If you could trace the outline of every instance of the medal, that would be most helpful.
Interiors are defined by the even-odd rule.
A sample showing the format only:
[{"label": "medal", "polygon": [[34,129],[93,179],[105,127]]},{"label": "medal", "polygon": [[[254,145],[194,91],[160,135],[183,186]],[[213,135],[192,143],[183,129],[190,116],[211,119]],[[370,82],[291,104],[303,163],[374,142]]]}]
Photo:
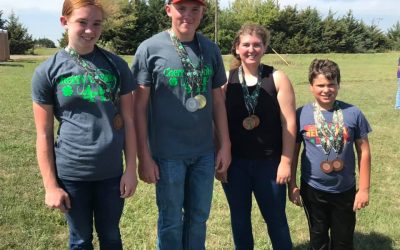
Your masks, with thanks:
[{"label": "medal", "polygon": [[[187,83],[185,84],[185,88],[188,94],[194,95],[194,93],[201,93],[203,89],[207,86],[207,83],[203,83],[204,63],[202,48],[196,33],[195,37],[200,52],[198,65],[194,64],[189,56],[188,52],[186,51],[185,47],[171,29],[168,31],[172,42],[181,61],[186,79],[187,79]],[[194,97],[189,98],[185,103],[186,109],[190,112],[194,112],[205,107],[206,105],[206,99],[204,95],[199,94]]]},{"label": "medal", "polygon": [[199,104],[198,100],[192,97],[187,100],[185,105],[186,109],[190,112],[194,112],[198,110],[199,108]]},{"label": "medal", "polygon": [[259,126],[260,122],[260,120],[258,116],[253,114],[254,115],[249,116],[254,120],[254,126],[255,128]]},{"label": "medal", "polygon": [[244,77],[243,67],[239,65],[238,71],[238,75],[239,81],[242,87],[244,102],[246,108],[248,112],[249,116],[244,119],[242,123],[244,128],[247,130],[251,130],[259,126],[260,122],[260,120],[258,116],[254,114],[256,106],[257,106],[258,102],[259,92],[260,94],[261,82],[262,78],[261,74],[262,70],[260,65],[258,72],[258,77],[256,87],[254,91],[250,94],[247,86],[245,82]]},{"label": "medal", "polygon": [[320,167],[323,172],[328,174],[332,172],[333,171],[333,167],[330,161],[326,160],[327,161],[323,161],[320,163]]},{"label": "medal", "polygon": [[344,122],[342,110],[341,110],[337,101],[333,105],[334,110],[332,116],[332,123],[328,124],[323,115],[320,107],[317,103],[313,102],[313,109],[315,125],[317,129],[317,134],[320,139],[322,149],[327,157],[328,158],[332,148],[336,153],[336,159],[329,162],[325,161],[321,162],[320,167],[325,173],[329,173],[333,171],[337,172],[342,170],[344,166],[344,163],[341,159],[337,158],[344,146]]},{"label": "medal", "polygon": [[118,113],[114,116],[113,121],[113,127],[117,130],[121,129],[124,125],[124,122],[121,114]]},{"label": "medal", "polygon": [[334,160],[333,160],[331,164],[333,168],[333,170],[337,172],[342,170],[344,166],[344,162],[341,159],[337,158]]},{"label": "medal", "polygon": [[247,130],[251,130],[255,128],[255,120],[251,117],[246,117],[243,121],[242,123],[243,127]]},{"label": "medal", "polygon": [[201,109],[205,107],[206,105],[206,101],[207,103],[205,96],[200,94],[198,96],[197,94],[194,98],[198,101],[199,105],[198,109]]}]

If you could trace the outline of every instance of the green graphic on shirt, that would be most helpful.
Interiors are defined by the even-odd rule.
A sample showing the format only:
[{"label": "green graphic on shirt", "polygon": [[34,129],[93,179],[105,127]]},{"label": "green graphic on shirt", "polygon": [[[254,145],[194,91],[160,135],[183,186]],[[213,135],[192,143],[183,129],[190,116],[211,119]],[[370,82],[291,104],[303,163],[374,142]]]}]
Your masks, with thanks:
[{"label": "green graphic on shirt", "polygon": [[99,85],[91,75],[75,75],[67,77],[62,77],[58,83],[58,87],[61,91],[61,94],[65,97],[77,96],[81,96],[85,100],[92,102],[98,101],[105,102],[110,100],[105,96],[105,91],[115,91],[116,77],[112,74],[107,72],[107,73],[100,74],[95,76],[96,78],[99,77],[107,86],[107,90],[104,90],[102,86]]},{"label": "green graphic on shirt", "polygon": [[[167,68],[163,70],[164,77],[165,75],[168,79],[168,84],[171,88],[180,87],[184,89],[185,89],[186,93],[190,95],[192,88],[188,82],[188,79],[183,68],[177,69]],[[199,86],[194,89],[195,93],[198,94],[207,92],[207,87],[209,79],[213,74],[213,70],[210,66],[206,65],[205,65],[202,72],[202,80]]]}]

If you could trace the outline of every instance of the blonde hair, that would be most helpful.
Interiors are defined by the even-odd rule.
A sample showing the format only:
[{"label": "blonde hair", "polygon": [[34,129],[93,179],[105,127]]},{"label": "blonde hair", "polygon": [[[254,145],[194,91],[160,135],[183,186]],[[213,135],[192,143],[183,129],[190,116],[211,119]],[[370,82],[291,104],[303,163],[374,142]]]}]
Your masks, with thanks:
[{"label": "blonde hair", "polygon": [[233,41],[231,49],[231,55],[232,53],[234,59],[231,63],[230,68],[233,69],[237,68],[241,65],[241,61],[240,57],[236,52],[236,47],[240,44],[240,40],[241,36],[246,35],[254,35],[260,38],[266,48],[269,44],[270,40],[270,32],[262,26],[257,24],[252,23],[248,23],[241,26],[241,27],[236,34],[236,35]]}]

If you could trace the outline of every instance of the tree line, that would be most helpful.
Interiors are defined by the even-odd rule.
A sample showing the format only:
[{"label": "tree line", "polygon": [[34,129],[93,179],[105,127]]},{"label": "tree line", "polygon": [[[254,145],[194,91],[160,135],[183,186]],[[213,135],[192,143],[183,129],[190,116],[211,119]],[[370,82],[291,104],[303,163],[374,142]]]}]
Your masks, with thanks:
[{"label": "tree line", "polygon": [[[337,17],[335,12],[331,11],[323,18],[317,9],[309,7],[305,9],[299,9],[295,6],[287,6],[281,8],[278,0],[234,0],[228,8],[220,9],[215,0],[207,0],[207,10],[199,28],[200,32],[217,42],[223,54],[230,53],[232,42],[236,32],[242,24],[247,22],[258,23],[271,31],[270,47],[281,53],[297,53],[301,54],[314,53],[368,53],[383,52],[391,50],[400,50],[400,23],[398,22],[385,32],[380,29],[376,24],[367,24],[361,20],[356,19],[350,9],[344,16]],[[134,54],[140,43],[155,34],[170,27],[170,21],[164,10],[165,0],[105,0],[110,13],[104,25],[103,33],[100,39],[100,44],[119,54]],[[2,13],[0,9],[0,29],[7,29],[9,33],[11,54],[24,53],[35,45],[46,46],[50,45],[48,39],[33,40],[23,25],[19,23],[17,16],[12,13],[8,20],[2,19]],[[58,40],[60,48],[65,46],[67,41],[66,33]],[[218,15],[218,32],[215,34],[215,19]]]}]

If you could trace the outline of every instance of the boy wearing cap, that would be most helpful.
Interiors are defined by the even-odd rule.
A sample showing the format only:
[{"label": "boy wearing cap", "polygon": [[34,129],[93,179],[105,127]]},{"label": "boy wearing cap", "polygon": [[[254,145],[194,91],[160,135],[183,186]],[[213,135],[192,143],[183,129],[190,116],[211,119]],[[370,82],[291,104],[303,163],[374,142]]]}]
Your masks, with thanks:
[{"label": "boy wearing cap", "polygon": [[[139,86],[135,96],[135,124],[137,128],[138,138],[139,178],[148,183],[156,183],[156,197],[159,215],[158,220],[158,249],[205,249],[206,223],[210,211],[215,170],[220,173],[225,172],[231,162],[230,148],[225,107],[221,87],[226,81],[225,71],[219,48],[207,38],[196,32],[205,11],[205,0],[169,0],[164,8],[171,19],[171,28],[157,34],[143,42],[138,48],[134,60],[132,71]],[[214,128],[220,145],[216,156],[213,140]]]}]

